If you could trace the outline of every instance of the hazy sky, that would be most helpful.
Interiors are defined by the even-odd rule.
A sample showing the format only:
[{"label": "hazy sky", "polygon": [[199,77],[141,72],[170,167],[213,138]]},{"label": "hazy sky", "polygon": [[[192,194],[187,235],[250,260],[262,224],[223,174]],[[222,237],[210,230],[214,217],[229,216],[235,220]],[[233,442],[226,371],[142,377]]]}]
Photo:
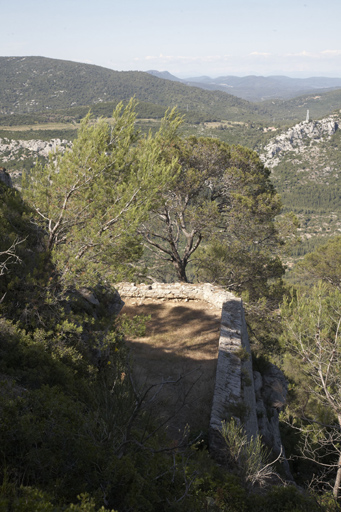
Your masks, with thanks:
[{"label": "hazy sky", "polygon": [[262,75],[281,74],[298,77],[321,76],[341,77],[341,0],[170,0],[166,2],[159,0],[16,0],[1,0],[0,56],[42,56],[95,64],[117,70],[166,70],[180,77],[207,75],[214,77],[230,74],[244,76],[250,74]]}]

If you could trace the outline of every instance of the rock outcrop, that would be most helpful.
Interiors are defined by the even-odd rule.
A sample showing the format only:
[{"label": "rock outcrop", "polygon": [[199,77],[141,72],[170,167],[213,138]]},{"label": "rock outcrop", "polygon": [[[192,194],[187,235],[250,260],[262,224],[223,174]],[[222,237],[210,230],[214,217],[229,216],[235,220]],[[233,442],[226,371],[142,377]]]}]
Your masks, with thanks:
[{"label": "rock outcrop", "polygon": [[280,153],[293,152],[298,154],[306,150],[306,146],[314,144],[331,137],[335,133],[339,126],[340,122],[340,114],[333,114],[323,119],[316,121],[305,121],[298,124],[272,139],[264,148],[260,157],[266,167],[273,168],[279,163]]},{"label": "rock outcrop", "polygon": [[18,161],[23,160],[28,157],[47,157],[51,152],[55,153],[58,151],[64,151],[66,147],[70,144],[67,140],[62,140],[58,138],[47,141],[31,139],[32,140],[18,140],[0,139],[0,148],[1,160],[4,162],[9,162],[12,160]]},{"label": "rock outcrop", "polygon": [[1,181],[7,186],[11,188],[12,188],[12,182],[11,178],[9,174],[4,167],[0,167],[0,181]]}]

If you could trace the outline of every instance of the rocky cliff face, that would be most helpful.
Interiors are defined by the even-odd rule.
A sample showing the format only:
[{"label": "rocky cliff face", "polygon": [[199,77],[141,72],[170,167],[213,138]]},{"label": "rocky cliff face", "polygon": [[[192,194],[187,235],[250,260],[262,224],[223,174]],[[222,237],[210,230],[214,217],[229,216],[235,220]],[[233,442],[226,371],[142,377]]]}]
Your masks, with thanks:
[{"label": "rocky cliff face", "polygon": [[341,169],[341,110],[321,120],[304,122],[298,124],[271,139],[260,152],[260,158],[271,171],[271,180],[282,198],[283,203],[286,208],[293,211],[298,218],[301,226],[299,230],[303,243],[300,247],[296,247],[292,262],[299,257],[312,250],[320,243],[326,242],[329,237],[341,233],[341,208],[340,197],[341,187],[340,183]]},{"label": "rocky cliff face", "polygon": [[[24,165],[24,161],[29,159],[32,164],[37,161],[38,157],[46,159],[50,153],[54,154],[60,151],[64,151],[70,144],[68,140],[58,138],[45,141],[37,139],[25,140],[17,140],[4,138],[0,139],[0,165],[2,164],[6,165],[15,185],[16,185],[16,181],[20,181],[22,173],[22,169],[20,169],[21,161]],[[11,165],[15,166],[15,170],[11,170]]]},{"label": "rocky cliff face", "polygon": [[0,140],[0,148],[1,160],[4,162],[9,162],[13,160],[23,160],[29,156],[38,156],[47,157],[52,152],[54,153],[60,150],[63,152],[69,143],[67,140],[62,140],[58,138],[47,141],[37,140],[33,139],[29,140],[10,140],[5,138]]},{"label": "rocky cliff face", "polygon": [[292,152],[297,154],[307,151],[307,146],[311,147],[324,140],[328,139],[334,134],[341,124],[341,109],[340,112],[331,115],[321,120],[315,121],[306,121],[298,124],[272,139],[262,150],[260,157],[266,167],[272,168],[276,166],[285,152]]}]

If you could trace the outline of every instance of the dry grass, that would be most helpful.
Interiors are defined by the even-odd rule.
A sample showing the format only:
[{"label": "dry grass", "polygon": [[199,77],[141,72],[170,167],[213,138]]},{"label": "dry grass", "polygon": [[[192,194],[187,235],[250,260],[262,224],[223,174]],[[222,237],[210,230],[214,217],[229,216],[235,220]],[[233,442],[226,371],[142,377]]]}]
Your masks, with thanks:
[{"label": "dry grass", "polygon": [[142,303],[136,299],[127,299],[123,312],[130,316],[141,314],[151,315],[151,320],[147,325],[147,333],[145,337],[128,339],[128,344],[131,349],[135,379],[140,387],[144,388],[155,385],[149,394],[153,414],[160,417],[166,422],[170,437],[179,439],[187,425],[192,433],[199,431],[207,432],[209,423],[215,379],[221,311],[202,301],[155,301],[147,298]]},{"label": "dry grass", "polygon": [[30,130],[34,131],[43,130],[63,130],[78,129],[79,125],[76,126],[74,123],[43,123],[39,124],[25,125],[3,126],[0,126],[0,129],[6,131],[25,131],[25,132]]}]

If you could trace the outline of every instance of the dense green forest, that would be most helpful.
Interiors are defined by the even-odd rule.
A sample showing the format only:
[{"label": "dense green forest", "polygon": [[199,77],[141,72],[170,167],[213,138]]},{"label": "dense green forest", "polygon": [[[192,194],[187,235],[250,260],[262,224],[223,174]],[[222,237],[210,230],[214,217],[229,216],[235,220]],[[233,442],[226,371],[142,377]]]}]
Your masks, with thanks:
[{"label": "dense green forest", "polygon": [[[296,288],[285,286],[283,258],[295,242],[297,222],[293,215],[278,218],[282,203],[270,179],[270,174],[252,150],[207,138],[188,136],[181,132],[181,120],[174,111],[168,112],[156,132],[138,133],[134,101],[125,107],[121,104],[115,108],[110,125],[103,119],[95,122],[89,115],[83,120],[71,150],[35,167],[22,183],[22,194],[0,182],[0,382],[0,480],[0,509],[11,511],[201,511],[260,512],[265,510],[290,511],[337,511],[340,482],[340,388],[339,376],[340,346],[340,271],[341,237],[336,237],[317,252],[304,258],[295,271]],[[243,296],[254,350],[254,363],[259,370],[271,362],[282,368],[290,382],[290,400],[282,418],[282,437],[296,483],[283,481],[280,468],[272,466],[257,438],[246,452],[244,430],[227,417],[228,430],[224,430],[227,464],[218,466],[210,457],[205,433],[174,443],[156,417],[151,418],[145,406],[145,393],[134,385],[124,336],[131,332],[144,333],[145,319],[139,317],[129,322],[116,315],[121,306],[114,285],[120,280],[147,280],[149,272],[159,277],[160,260],[146,255],[146,243],[165,256],[163,276],[184,281],[190,279],[209,280]],[[271,467],[268,479],[261,478],[264,467]]]},{"label": "dense green forest", "polygon": [[[339,128],[333,135],[315,143],[311,148],[306,144],[299,154],[295,151],[285,153],[271,172],[271,179],[281,196],[285,212],[293,211],[298,216],[301,226],[302,243],[293,249],[292,258],[297,259],[324,242],[328,236],[333,236],[340,228],[340,188],[338,175],[340,166],[341,143]],[[187,121],[187,113],[178,112],[185,120],[179,129],[184,136],[205,137],[221,140],[231,145],[240,143],[244,146],[261,153],[263,148],[276,133],[281,133],[281,128],[276,131],[265,131],[264,125],[253,123],[213,122],[194,124]],[[39,128],[48,127],[48,129],[17,130],[0,130],[2,143],[18,140],[37,140],[50,141],[52,137],[64,140],[74,140],[80,127],[79,118],[82,114],[86,115],[88,107],[77,109],[77,120],[65,125],[65,129],[58,128],[56,124],[40,124]],[[10,149],[2,151],[1,165],[13,172],[29,171],[37,160],[43,162],[45,158],[23,148],[12,154]],[[136,105],[136,125],[142,134],[147,134],[150,130],[155,134],[160,127],[161,119],[140,117],[145,105]],[[110,120],[112,109],[117,103],[100,104],[102,108],[92,113],[96,116],[101,113]],[[15,185],[20,185],[20,175],[13,177]]]}]

